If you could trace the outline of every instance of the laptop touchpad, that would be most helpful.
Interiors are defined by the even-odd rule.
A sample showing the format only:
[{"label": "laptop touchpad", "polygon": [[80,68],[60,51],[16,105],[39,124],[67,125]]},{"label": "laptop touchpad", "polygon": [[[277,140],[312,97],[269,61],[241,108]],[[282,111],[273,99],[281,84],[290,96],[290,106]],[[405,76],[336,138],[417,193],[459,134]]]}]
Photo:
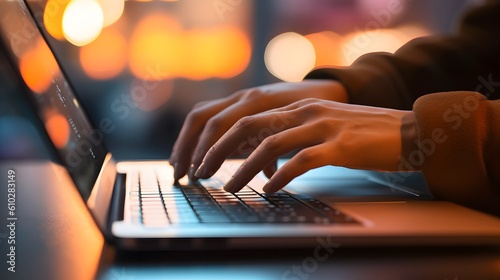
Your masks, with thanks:
[{"label": "laptop touchpad", "polygon": [[349,169],[340,167],[327,166],[312,170],[293,180],[286,188],[286,190],[295,193],[304,193],[316,197],[328,197],[330,201],[386,201],[414,199],[423,199],[427,200],[432,198],[428,190],[424,180],[422,174],[417,172],[411,173],[391,173]]}]

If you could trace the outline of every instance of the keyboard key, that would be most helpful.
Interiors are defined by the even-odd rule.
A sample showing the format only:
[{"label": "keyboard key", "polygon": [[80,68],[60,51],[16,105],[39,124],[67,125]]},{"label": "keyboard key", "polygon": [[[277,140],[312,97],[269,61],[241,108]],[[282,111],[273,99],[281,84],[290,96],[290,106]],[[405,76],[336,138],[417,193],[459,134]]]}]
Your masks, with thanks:
[{"label": "keyboard key", "polygon": [[239,223],[254,223],[259,222],[261,221],[259,217],[256,215],[236,215],[231,217],[232,219],[232,221]]},{"label": "keyboard key", "polygon": [[232,221],[225,215],[221,214],[222,215],[206,215],[200,216],[200,218],[201,222],[208,223],[228,223]]},{"label": "keyboard key", "polygon": [[[224,191],[222,181],[215,178],[193,182],[188,185],[173,185],[171,178],[157,171],[141,170],[140,174],[131,175],[130,180],[136,180],[139,184],[137,189],[132,188],[129,194],[129,205],[131,210],[136,212],[132,216],[132,221],[142,221],[145,226],[159,226],[171,223],[226,223],[230,222],[239,223],[254,223],[258,222],[277,223],[313,223],[318,224],[341,223],[355,223],[356,221],[344,214],[319,201],[304,195],[291,195],[283,191],[272,194],[261,194],[247,186],[243,188],[235,195]],[[203,187],[200,183],[210,185]]]}]

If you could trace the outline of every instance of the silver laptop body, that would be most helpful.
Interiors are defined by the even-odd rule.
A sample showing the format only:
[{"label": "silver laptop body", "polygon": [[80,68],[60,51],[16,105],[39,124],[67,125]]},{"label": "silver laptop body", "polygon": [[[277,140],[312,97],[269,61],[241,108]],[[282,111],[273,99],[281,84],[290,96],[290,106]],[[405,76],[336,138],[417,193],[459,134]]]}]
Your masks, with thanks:
[{"label": "silver laptop body", "polygon": [[[293,181],[284,190],[272,195],[263,194],[262,187],[266,178],[260,173],[241,191],[235,195],[224,192],[222,188],[242,160],[228,160],[211,179],[192,182],[186,178],[173,182],[172,168],[167,161],[116,162],[103,144],[107,123],[92,124],[60,67],[56,67],[46,88],[37,90],[25,85],[26,97],[39,117],[37,124],[43,128],[55,116],[65,118],[70,128],[65,141],[53,142],[54,152],[61,161],[52,167],[57,175],[52,183],[64,183],[69,188],[77,188],[97,224],[107,240],[124,249],[137,250],[175,250],[292,247],[316,246],[319,241],[346,246],[425,245],[500,245],[500,220],[495,217],[448,202],[432,200],[420,173],[405,174],[403,182],[397,183],[390,178],[401,174],[381,173],[333,167],[326,167],[311,171]],[[22,0],[12,1],[0,0],[1,51],[10,64],[10,69],[22,84],[24,75],[20,66],[26,54],[35,47],[49,50],[48,61],[57,62],[36,23],[30,11]],[[53,140],[55,136],[48,130],[47,137]],[[62,182],[56,177],[68,179]]]}]

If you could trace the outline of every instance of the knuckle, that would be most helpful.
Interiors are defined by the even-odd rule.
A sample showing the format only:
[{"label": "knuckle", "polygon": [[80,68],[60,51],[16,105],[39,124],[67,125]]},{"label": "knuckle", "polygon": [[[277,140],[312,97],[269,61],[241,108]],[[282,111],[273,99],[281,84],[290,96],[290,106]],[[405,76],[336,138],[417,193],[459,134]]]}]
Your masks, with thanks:
[{"label": "knuckle", "polygon": [[269,101],[269,96],[268,92],[265,91],[258,87],[254,88],[252,88],[244,90],[241,94],[239,101],[245,104],[252,104],[258,107],[267,106]]},{"label": "knuckle", "polygon": [[186,121],[189,123],[198,123],[204,121],[205,116],[204,115],[204,111],[199,108],[196,108],[191,111],[190,111],[186,117]]},{"label": "knuckle", "polygon": [[216,131],[220,129],[223,126],[224,122],[221,118],[217,117],[212,117],[212,118],[208,120],[206,125],[207,129],[207,130],[212,131]]},{"label": "knuckle", "polygon": [[317,121],[313,124],[314,126],[314,130],[317,131],[325,133],[332,133],[332,131],[336,131],[337,129],[337,125],[336,121],[328,118],[324,119],[322,119]]},{"label": "knuckle", "polygon": [[275,150],[279,147],[280,143],[279,139],[280,138],[275,135],[271,135],[263,140],[261,144],[263,149],[267,151],[272,150],[270,151]]},{"label": "knuckle", "polygon": [[210,102],[211,101],[201,101],[196,103],[192,106],[192,110],[195,110],[201,107],[202,107]]},{"label": "knuckle", "polygon": [[316,98],[307,98],[297,101],[300,106],[305,106],[316,103],[321,100]]},{"label": "knuckle", "polygon": [[317,115],[322,113],[324,109],[324,106],[321,104],[317,102],[312,102],[303,106],[301,111],[302,111],[303,114],[308,115]]},{"label": "knuckle", "polygon": [[238,120],[235,127],[238,129],[243,129],[251,127],[254,125],[256,117],[254,116],[245,116]]},{"label": "knuckle", "polygon": [[308,164],[312,162],[316,159],[316,152],[315,152],[311,150],[303,150],[296,155],[297,159],[297,161],[301,164]]},{"label": "knuckle", "polygon": [[257,88],[252,88],[244,90],[243,95],[242,93],[242,98],[245,100],[253,100],[260,99],[261,95],[262,97],[262,92]]}]

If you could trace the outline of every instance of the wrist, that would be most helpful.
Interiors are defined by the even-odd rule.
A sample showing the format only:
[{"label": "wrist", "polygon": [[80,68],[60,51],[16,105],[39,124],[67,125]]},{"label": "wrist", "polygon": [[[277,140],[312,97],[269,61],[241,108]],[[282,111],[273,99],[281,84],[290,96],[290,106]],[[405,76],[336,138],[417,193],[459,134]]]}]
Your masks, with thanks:
[{"label": "wrist", "polygon": [[309,80],[304,80],[304,82],[310,82],[315,83],[323,87],[322,94],[319,98],[327,100],[339,102],[344,103],[349,103],[349,96],[347,90],[343,84],[336,80],[320,79],[311,79]]},{"label": "wrist", "polygon": [[408,113],[403,116],[401,120],[401,153],[400,160],[399,171],[415,171],[420,170],[420,160],[416,160],[420,155],[418,143],[418,130],[417,123],[415,115],[412,111],[408,111]]}]

